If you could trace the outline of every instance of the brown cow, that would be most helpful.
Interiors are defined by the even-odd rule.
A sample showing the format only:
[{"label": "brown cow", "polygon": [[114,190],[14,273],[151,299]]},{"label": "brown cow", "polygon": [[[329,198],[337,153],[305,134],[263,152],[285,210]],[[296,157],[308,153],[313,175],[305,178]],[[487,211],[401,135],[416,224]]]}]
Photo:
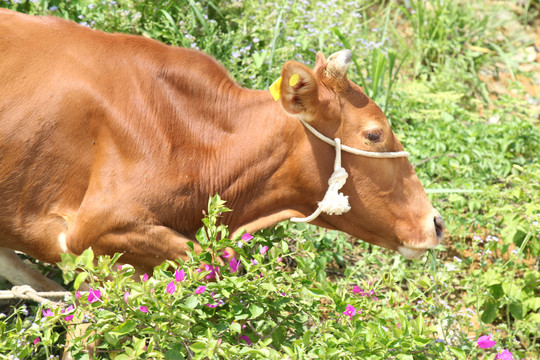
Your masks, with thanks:
[{"label": "brown cow", "polygon": [[[292,217],[310,215],[324,196],[334,167],[335,148],[319,140],[300,122],[300,118],[331,139],[339,137],[344,145],[371,152],[394,152],[403,150],[382,111],[345,74],[351,60],[350,51],[341,52],[326,60],[319,52],[314,69],[290,60],[282,68],[281,98],[275,102],[269,91],[242,89],[213,58],[194,50],[171,47],[143,37],[100,32],[54,17],[34,17],[0,9],[0,242],[2,253],[14,262],[12,248],[47,262],[59,262],[61,252],[79,253],[91,246],[97,254],[123,253],[123,260],[145,271],[167,259],[184,258],[188,240],[193,240],[210,195],[218,193],[234,211],[223,217],[231,232],[260,230]],[[349,197],[351,210],[341,215],[322,214],[311,223],[341,231],[412,258],[439,244],[444,228],[440,215],[432,206],[407,158],[371,158],[342,152],[342,165],[350,177],[341,190]]]}]

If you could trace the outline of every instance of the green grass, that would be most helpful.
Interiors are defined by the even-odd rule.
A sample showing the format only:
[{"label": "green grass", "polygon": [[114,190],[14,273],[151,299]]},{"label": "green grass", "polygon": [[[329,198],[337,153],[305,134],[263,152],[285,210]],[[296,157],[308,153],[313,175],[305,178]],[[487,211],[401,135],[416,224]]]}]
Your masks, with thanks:
[{"label": "green grass", "polygon": [[[156,269],[149,282],[132,281],[129,266],[120,272],[105,258],[96,269],[89,263],[90,254],[65,260],[67,266],[111,281],[92,284],[101,289],[103,301],[90,304],[84,296],[75,312],[75,319],[68,323],[58,309],[45,319],[40,306],[14,307],[0,321],[0,359],[17,356],[43,359],[62,352],[64,333],[83,320],[83,309],[92,308],[89,331],[97,330],[102,358],[202,358],[441,359],[492,359],[506,348],[519,360],[540,358],[540,277],[538,260],[540,253],[540,135],[538,114],[532,111],[517,80],[522,75],[513,55],[529,43],[523,31],[504,32],[501,11],[524,28],[538,5],[533,0],[522,13],[508,13],[506,2],[448,0],[399,2],[338,0],[331,2],[292,1],[263,2],[248,0],[241,2],[219,1],[15,1],[0,0],[0,5],[28,13],[61,16],[98,29],[139,34],[174,45],[201,49],[219,59],[242,86],[264,89],[279,75],[283,62],[294,59],[313,66],[316,50],[328,55],[347,46],[354,52],[354,63],[348,75],[384,108],[432,200],[445,219],[448,230],[442,250],[419,261],[406,261],[398,255],[333,231],[286,223],[261,232],[240,251],[246,274],[240,276],[223,266],[219,280],[197,297],[193,293],[208,273],[196,273],[197,263],[210,255],[206,252],[185,263],[172,262]],[[514,92],[491,97],[477,73],[482,69],[495,67],[509,73]],[[238,238],[216,243],[215,234],[227,230],[218,228],[216,209],[223,205],[214,198],[206,224],[207,234],[197,239],[214,252],[226,245],[237,246]],[[186,271],[186,278],[170,296],[165,290],[179,267]],[[498,344],[492,349],[479,349],[475,339],[490,333]],[[359,312],[351,317],[343,314],[349,304]],[[84,348],[74,344],[74,353],[83,358]],[[224,306],[208,307],[216,298],[225,302]],[[355,285],[372,295],[352,293]],[[124,302],[123,291],[131,293],[128,303]],[[269,246],[268,253],[260,255],[261,246]],[[67,280],[75,280],[73,273],[66,272]],[[248,346],[242,336],[247,336],[254,345]],[[148,313],[141,312],[139,306],[148,306]]]}]

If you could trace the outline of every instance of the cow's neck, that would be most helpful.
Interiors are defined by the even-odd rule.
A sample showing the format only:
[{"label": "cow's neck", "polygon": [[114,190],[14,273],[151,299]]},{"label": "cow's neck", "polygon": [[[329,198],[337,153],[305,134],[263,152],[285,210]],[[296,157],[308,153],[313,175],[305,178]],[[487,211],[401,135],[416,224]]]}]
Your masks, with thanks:
[{"label": "cow's neck", "polygon": [[[313,141],[297,119],[286,114],[279,103],[275,102],[267,92],[242,89],[233,86],[228,89],[229,93],[221,93],[220,97],[230,99],[215,111],[216,118],[211,120],[219,123],[219,127],[213,126],[211,131],[220,131],[219,135],[214,133],[215,139],[219,138],[219,148],[214,148],[213,152],[205,154],[204,178],[199,184],[206,184],[206,189],[199,189],[201,194],[219,194],[233,211],[225,216],[224,220],[229,226],[231,232],[246,231],[253,232],[292,217],[309,215],[315,208],[317,201],[322,199],[326,188],[326,180],[331,172],[333,151],[330,147],[317,140]],[[323,159],[316,159],[314,155],[314,147],[324,148],[322,155]],[[199,213],[201,209],[193,209]]]}]

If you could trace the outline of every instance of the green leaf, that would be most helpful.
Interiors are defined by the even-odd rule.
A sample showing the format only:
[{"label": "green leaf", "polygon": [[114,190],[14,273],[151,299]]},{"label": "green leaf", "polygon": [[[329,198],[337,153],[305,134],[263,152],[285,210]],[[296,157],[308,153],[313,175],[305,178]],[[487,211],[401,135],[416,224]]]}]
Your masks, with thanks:
[{"label": "green leaf", "polygon": [[262,283],[261,286],[264,289],[271,292],[277,292],[277,288],[273,285],[269,283]]},{"label": "green leaf", "polygon": [[146,343],[146,339],[142,338],[133,337],[133,344],[136,357],[137,356],[141,355],[144,351],[144,347]]},{"label": "green leaf", "polygon": [[132,330],[136,328],[137,324],[138,323],[134,320],[131,319],[117,326],[110,331],[111,334],[120,335],[124,335],[131,332]]},{"label": "green leaf", "polygon": [[312,288],[308,289],[309,294],[310,293],[314,296],[318,298],[325,297],[326,297],[326,294],[324,290],[320,289],[315,289]]},{"label": "green leaf", "polygon": [[206,236],[206,234],[204,228],[200,228],[197,232],[195,236],[196,239],[203,248],[208,244],[208,240]]},{"label": "green leaf", "polygon": [[285,327],[283,326],[279,326],[272,334],[272,342],[275,348],[280,348],[282,343],[286,340],[287,331]]},{"label": "green leaf", "polygon": [[81,255],[77,257],[77,262],[83,264],[86,268],[91,269],[93,269],[93,263],[94,255],[93,251],[91,247],[90,247],[84,251]]},{"label": "green leaf", "polygon": [[249,308],[249,310],[252,316],[252,318],[256,318],[261,315],[263,314],[264,310],[263,308],[258,306],[259,305],[251,304]]},{"label": "green leaf", "polygon": [[193,352],[198,353],[202,352],[206,350],[206,344],[205,344],[201,342],[197,342],[190,346],[190,347]]},{"label": "green leaf", "polygon": [[428,345],[431,341],[432,343],[432,339],[428,338],[424,338],[419,336],[414,336],[414,341],[417,345],[422,346],[422,347]]},{"label": "green leaf", "polygon": [[510,313],[515,319],[522,320],[524,316],[523,305],[521,302],[513,302],[509,304],[509,309]]},{"label": "green leaf", "polygon": [[182,344],[177,343],[177,344],[172,345],[172,347],[166,351],[165,355],[165,359],[170,360],[182,360],[186,359],[182,356],[181,352],[184,347]]},{"label": "green leaf", "polygon": [[74,286],[75,290],[78,290],[81,285],[87,278],[89,274],[85,272],[82,272],[78,274],[74,282]]},{"label": "green leaf", "polygon": [[230,329],[234,332],[238,333],[238,335],[242,331],[240,323],[236,322],[235,322],[230,325]]},{"label": "green leaf", "polygon": [[489,301],[484,303],[482,307],[483,311],[481,316],[481,320],[485,323],[491,323],[494,321],[498,314],[498,304],[495,303],[491,301]]},{"label": "green leaf", "polygon": [[125,354],[119,354],[119,355],[112,357],[111,355],[111,359],[114,360],[132,360],[132,357],[129,356]]},{"label": "green leaf", "polygon": [[199,305],[200,303],[199,298],[195,296],[190,296],[185,302],[186,307],[189,309],[193,309]]},{"label": "green leaf", "polygon": [[459,348],[455,347],[449,347],[450,350],[459,360],[466,359],[466,355],[467,356],[465,351]]}]

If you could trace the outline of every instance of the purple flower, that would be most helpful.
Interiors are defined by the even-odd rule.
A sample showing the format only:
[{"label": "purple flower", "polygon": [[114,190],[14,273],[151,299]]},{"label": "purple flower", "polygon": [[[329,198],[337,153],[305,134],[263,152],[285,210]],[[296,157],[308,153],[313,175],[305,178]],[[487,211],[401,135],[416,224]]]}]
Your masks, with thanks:
[{"label": "purple flower", "polygon": [[250,340],[248,336],[244,335],[239,337],[241,338],[239,339],[245,340],[248,345],[252,346],[252,342]]},{"label": "purple flower", "polygon": [[342,313],[345,315],[349,316],[352,321],[353,316],[356,314],[356,310],[351,304],[347,305],[346,310]]},{"label": "purple flower", "polygon": [[172,280],[167,286],[166,288],[166,292],[172,295],[175,291],[176,290],[176,286]]},{"label": "purple flower", "polygon": [[231,256],[227,251],[224,251],[222,255],[222,257],[227,258]]},{"label": "purple flower", "polygon": [[33,340],[33,344],[35,345],[40,342],[41,342],[40,338],[38,337],[37,337]]},{"label": "purple flower", "polygon": [[194,293],[196,294],[200,294],[204,293],[205,289],[206,291],[206,286],[199,286],[195,291]]},{"label": "purple flower", "polygon": [[253,237],[251,234],[248,233],[246,233],[242,235],[241,240],[248,242],[249,241],[254,238]]},{"label": "purple flower", "polygon": [[145,273],[142,278],[142,282],[146,282],[149,278],[150,277],[146,274],[148,273]]},{"label": "purple flower", "polygon": [[130,295],[131,294],[127,291],[125,291],[124,296],[124,300],[126,304],[128,302],[128,298]]},{"label": "purple flower", "polygon": [[139,306],[139,310],[144,313],[148,313],[148,307],[146,306]]},{"label": "purple flower", "polygon": [[47,317],[54,316],[54,314],[51,310],[51,309],[44,309],[42,310],[43,316]]},{"label": "purple flower", "polygon": [[263,246],[260,250],[260,254],[263,255],[268,251],[268,246]]},{"label": "purple flower", "polygon": [[497,360],[514,360],[513,354],[509,351],[506,349],[500,353],[499,352],[495,358]]},{"label": "purple flower", "polygon": [[240,262],[239,260],[236,260],[233,256],[229,262],[230,271],[231,273],[235,273],[238,269]]},{"label": "purple flower", "polygon": [[64,317],[64,320],[67,322],[71,321],[74,317],[74,314],[70,314],[72,315],[68,315]]},{"label": "purple flower", "polygon": [[355,285],[353,288],[352,292],[354,293],[352,294],[357,294],[361,292],[364,292],[358,287],[360,286]]},{"label": "purple flower", "polygon": [[477,341],[477,345],[481,348],[486,349],[484,348],[489,348],[493,347],[496,343],[495,341],[491,340],[491,335],[483,335],[485,336],[481,336]]},{"label": "purple flower", "polygon": [[256,265],[259,263],[254,259],[252,259],[250,260],[252,265]]},{"label": "purple flower", "polygon": [[88,301],[89,303],[93,303],[100,300],[101,296],[101,292],[98,290],[94,290],[90,289],[88,297]]},{"label": "purple flower", "polygon": [[183,281],[185,277],[185,273],[183,269],[179,270],[176,270],[175,275],[175,281],[177,282],[181,282]]}]

